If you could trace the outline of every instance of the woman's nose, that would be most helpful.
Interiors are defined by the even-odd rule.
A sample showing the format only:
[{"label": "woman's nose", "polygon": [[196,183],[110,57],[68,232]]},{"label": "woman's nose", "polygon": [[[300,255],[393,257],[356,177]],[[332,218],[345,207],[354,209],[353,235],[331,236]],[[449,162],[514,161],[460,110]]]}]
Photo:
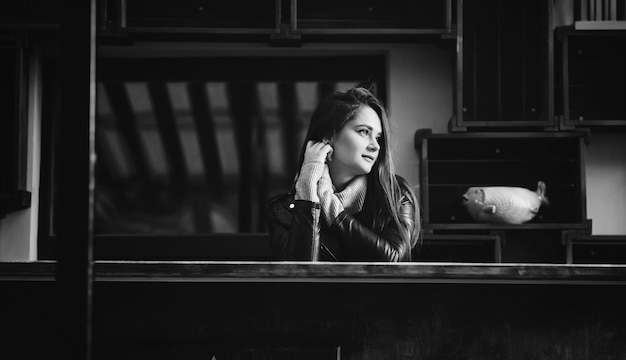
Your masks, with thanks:
[{"label": "woman's nose", "polygon": [[378,151],[380,148],[380,146],[378,142],[378,139],[374,138],[372,140],[371,138],[369,145],[368,144],[368,149],[372,151]]}]

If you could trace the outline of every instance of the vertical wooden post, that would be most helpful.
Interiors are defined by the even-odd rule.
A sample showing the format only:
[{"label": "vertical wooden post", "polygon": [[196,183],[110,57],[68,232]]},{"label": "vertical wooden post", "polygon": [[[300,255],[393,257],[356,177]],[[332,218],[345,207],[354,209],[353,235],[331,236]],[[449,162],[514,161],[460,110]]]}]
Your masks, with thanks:
[{"label": "vertical wooden post", "polygon": [[58,187],[58,212],[57,279],[59,294],[61,334],[58,349],[60,358],[69,359],[92,359],[92,319],[93,257],[92,253],[93,235],[93,200],[95,151],[95,0],[63,0],[62,5],[62,16],[60,26],[60,52],[61,116],[59,123],[60,144],[58,157],[60,176]]}]

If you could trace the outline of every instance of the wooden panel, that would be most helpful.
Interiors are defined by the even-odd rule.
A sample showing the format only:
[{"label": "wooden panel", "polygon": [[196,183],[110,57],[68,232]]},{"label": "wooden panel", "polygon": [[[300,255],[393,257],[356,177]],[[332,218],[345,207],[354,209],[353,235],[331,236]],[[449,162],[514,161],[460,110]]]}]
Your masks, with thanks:
[{"label": "wooden panel", "polygon": [[502,242],[500,236],[496,235],[448,234],[422,234],[422,243],[413,250],[412,262],[455,262],[486,263],[491,262],[500,263],[502,259],[501,248]]},{"label": "wooden panel", "polygon": [[338,264],[287,262],[283,263],[249,262],[121,262],[114,263],[97,262],[95,266],[95,276],[98,281],[122,280],[127,281],[188,281],[211,282],[231,281],[260,282],[291,281],[342,282],[368,282],[372,283],[383,282],[418,283],[429,282],[462,282],[469,281],[485,283],[576,283],[580,282],[595,283],[624,283],[626,279],[626,267],[617,265],[611,267],[584,265],[577,266],[529,264],[477,264],[473,265],[461,264],[395,264],[381,263],[377,264],[343,263]]},{"label": "wooden panel", "polygon": [[297,0],[297,29],[304,34],[317,34],[321,33],[330,34],[380,34],[385,33],[394,34],[442,34],[451,32],[451,1],[433,0],[412,1],[408,0],[394,0],[382,2],[365,2],[356,0],[337,2],[329,0]]},{"label": "wooden panel", "polygon": [[[626,353],[626,311],[622,286],[604,285],[477,284],[473,283],[442,284],[438,283],[406,284],[383,282],[375,284],[353,283],[270,282],[264,283],[132,282],[96,282],[94,309],[94,353],[96,359],[213,359],[268,359],[262,355],[273,353],[272,359],[294,359],[293,354],[309,349],[309,354],[330,355],[329,351],[340,347],[339,352],[332,352],[332,359],[449,359],[486,360],[507,359],[509,355],[532,359],[559,359],[565,354],[586,354],[590,359],[623,358]],[[29,358],[49,357],[60,352],[58,325],[65,318],[62,313],[50,311],[59,301],[54,282],[1,282],[0,286],[7,292],[0,299],[0,307],[13,310],[2,314],[3,352],[18,353],[28,350]]]},{"label": "wooden panel", "polygon": [[222,234],[171,236],[163,235],[159,236],[147,235],[99,235],[95,237],[96,247],[95,258],[99,260],[140,260],[155,261],[182,260],[205,261],[209,260],[234,261],[268,261],[279,260],[272,251],[267,234],[261,233],[251,233],[247,234]]},{"label": "wooden panel", "polygon": [[238,0],[222,2],[184,1],[175,2],[164,0],[134,0],[126,2],[127,22],[128,27],[132,29],[186,29],[233,29],[237,28],[244,29],[267,29],[271,30],[277,28],[275,0],[258,0],[252,1]]},{"label": "wooden panel", "polygon": [[623,65],[626,60],[626,31],[609,30],[595,31],[578,31],[567,28],[559,28],[558,33],[560,56],[559,68],[562,69],[559,78],[561,82],[557,96],[561,101],[562,126],[566,128],[585,127],[609,128],[618,126],[622,128],[626,123],[626,107],[623,100],[626,96],[626,71]]},{"label": "wooden panel", "polygon": [[565,237],[567,256],[567,263],[575,263],[580,264],[584,263],[601,264],[626,264],[626,235],[595,235],[568,233]]},{"label": "wooden panel", "polygon": [[551,21],[553,4],[545,1],[504,2],[493,0],[465,0],[459,2],[458,18],[457,81],[456,103],[455,116],[450,123],[452,131],[465,131],[469,129],[525,128],[529,127],[555,129],[554,111],[551,99],[553,88],[552,70],[553,58]]}]

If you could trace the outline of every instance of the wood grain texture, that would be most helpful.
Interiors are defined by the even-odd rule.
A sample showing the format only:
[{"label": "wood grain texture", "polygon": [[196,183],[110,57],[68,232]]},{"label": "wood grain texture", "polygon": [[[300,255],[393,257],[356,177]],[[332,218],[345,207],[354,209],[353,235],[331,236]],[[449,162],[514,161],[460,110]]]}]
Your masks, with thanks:
[{"label": "wood grain texture", "polygon": [[[385,282],[412,283],[551,283],[576,284],[586,283],[593,284],[626,284],[626,265],[601,265],[523,264],[414,263],[338,263],[284,262],[172,261],[97,261],[94,265],[95,281],[130,282],[162,281],[167,282],[346,282],[374,283]],[[0,280],[54,279],[56,262],[0,263]]]}]

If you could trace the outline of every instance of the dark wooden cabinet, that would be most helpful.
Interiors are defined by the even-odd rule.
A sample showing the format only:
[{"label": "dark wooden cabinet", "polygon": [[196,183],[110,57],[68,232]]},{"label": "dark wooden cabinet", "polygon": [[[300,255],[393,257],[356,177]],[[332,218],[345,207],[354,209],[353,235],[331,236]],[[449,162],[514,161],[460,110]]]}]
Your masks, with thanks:
[{"label": "dark wooden cabinet", "polygon": [[[96,24],[101,41],[114,39],[120,40],[132,35],[132,39],[173,39],[182,37],[195,39],[199,36],[204,39],[208,36],[214,40],[246,38],[246,40],[255,39],[287,40],[287,44],[298,44],[302,37],[332,37],[335,41],[359,38],[363,36],[374,36],[378,40],[404,41],[419,38],[452,38],[454,34],[455,0],[372,0],[368,1],[348,0],[338,2],[329,0],[233,0],[229,1],[183,0],[176,1],[160,0],[96,0],[97,6]],[[11,1],[0,3],[0,22],[26,27],[59,26],[61,19],[60,0],[31,0],[27,1]]]},{"label": "dark wooden cabinet", "polygon": [[572,27],[561,27],[556,30],[558,61],[558,90],[557,95],[559,116],[562,128],[591,127],[598,129],[607,127],[626,126],[626,57],[626,30],[576,30]]},{"label": "dark wooden cabinet", "polygon": [[447,36],[453,33],[452,15],[453,0],[433,0],[413,1],[409,0],[365,1],[352,0],[339,2],[326,0],[317,1],[309,0],[267,0],[255,1],[239,0],[223,2],[200,0],[189,0],[176,2],[136,0],[127,2],[119,0],[99,0],[99,20],[104,34],[109,31],[127,34],[159,34],[232,35],[270,35],[273,40],[301,40],[303,36],[331,36],[335,39],[339,36],[399,36]]},{"label": "dark wooden cabinet", "polygon": [[477,0],[459,0],[457,6],[457,49],[455,107],[453,117],[450,122],[450,131],[457,132],[475,130],[514,128],[555,129],[553,102],[551,100],[554,85],[553,76],[552,22],[553,2],[541,0],[519,1]]},{"label": "dark wooden cabinet", "polygon": [[[591,234],[591,220],[587,219],[585,160],[585,149],[589,141],[589,131],[495,132],[433,133],[426,128],[415,133],[415,146],[420,156],[420,200],[424,233],[423,252],[417,252],[416,261],[473,261],[515,263],[565,263],[568,255],[565,234]],[[509,224],[478,222],[471,217],[464,203],[463,196],[470,187],[507,186],[525,188],[535,192],[539,181],[546,183],[546,195],[550,204],[541,206],[536,216],[524,224]]]},{"label": "dark wooden cabinet", "polygon": [[[420,155],[420,185],[424,227],[426,231],[441,230],[563,229],[586,229],[588,225],[586,214],[585,159],[584,154],[587,137],[586,132],[516,132],[454,133],[436,134],[426,130],[417,130],[415,137],[415,145]],[[538,180],[547,184],[546,194],[550,202],[549,206],[542,206],[536,217],[529,222],[521,225],[507,225],[478,223],[471,218],[462,203],[462,197],[468,188],[478,186],[513,186],[536,190]]]}]

